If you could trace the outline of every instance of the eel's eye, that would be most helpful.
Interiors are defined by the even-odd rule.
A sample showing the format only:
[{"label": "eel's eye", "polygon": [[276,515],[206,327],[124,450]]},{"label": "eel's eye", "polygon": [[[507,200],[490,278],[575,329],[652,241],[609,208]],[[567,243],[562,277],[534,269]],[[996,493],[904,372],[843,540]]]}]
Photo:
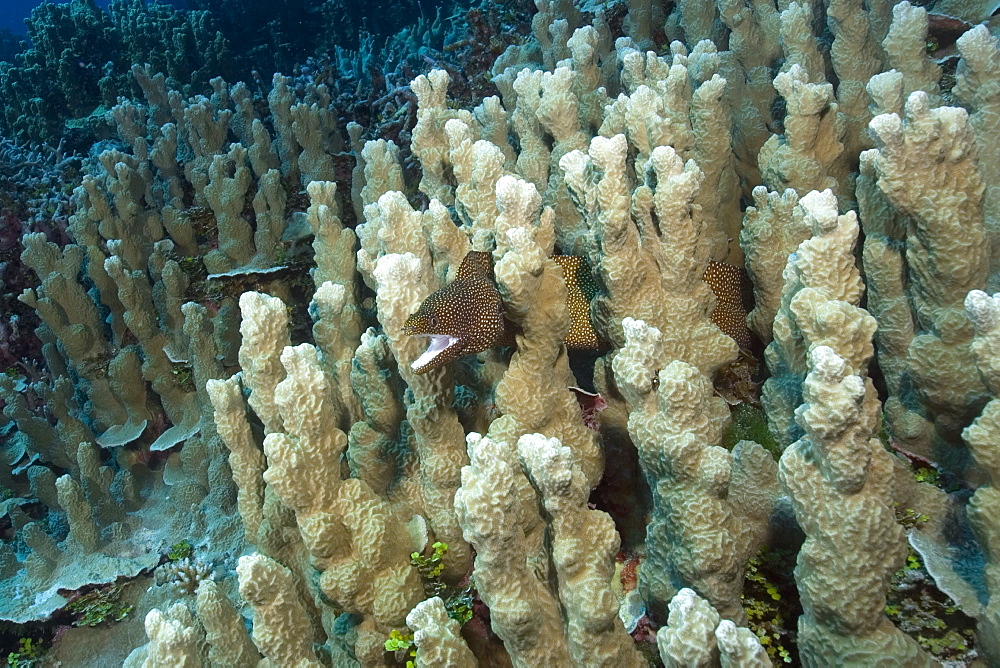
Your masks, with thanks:
[{"label": "eel's eye", "polygon": [[439,318],[435,315],[428,316],[428,325],[433,329],[437,329],[440,324]]}]

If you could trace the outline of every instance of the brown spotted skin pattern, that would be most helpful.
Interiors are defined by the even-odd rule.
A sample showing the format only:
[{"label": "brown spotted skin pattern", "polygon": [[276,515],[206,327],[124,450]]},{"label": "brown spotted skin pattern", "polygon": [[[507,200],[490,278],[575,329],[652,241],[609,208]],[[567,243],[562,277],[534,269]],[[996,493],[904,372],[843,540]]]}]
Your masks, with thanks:
[{"label": "brown spotted skin pattern", "polygon": [[[472,251],[464,258],[456,278],[452,283],[430,295],[404,324],[403,333],[410,335],[445,335],[457,338],[459,342],[440,353],[429,363],[414,371],[422,373],[438,368],[462,356],[514,343],[514,327],[504,316],[504,305],[496,285],[489,253]],[[597,293],[597,288],[585,258],[577,256],[556,255],[551,257],[563,270],[568,290],[567,303],[571,318],[571,328],[564,341],[568,348],[576,350],[599,350],[602,344],[590,321],[590,302]]]},{"label": "brown spotted skin pattern", "polygon": [[742,349],[749,350],[752,344],[751,333],[746,323],[747,310],[744,305],[744,297],[745,281],[740,268],[733,265],[714,261],[710,261],[702,278],[715,294],[717,303],[711,317],[713,322],[726,334],[735,340]]},{"label": "brown spotted skin pattern", "polygon": [[512,324],[503,316],[503,304],[493,277],[490,253],[472,251],[464,258],[456,278],[452,283],[428,296],[416,312],[410,316],[404,324],[403,332],[409,335],[430,334],[447,335],[459,339],[459,343],[441,353],[429,364],[419,369],[416,373],[424,373],[442,366],[462,356],[481,352],[513,341]]},{"label": "brown spotted skin pattern", "polygon": [[590,304],[597,293],[597,286],[593,278],[589,265],[584,257],[569,255],[554,255],[550,258],[562,267],[567,288],[567,307],[570,313],[571,327],[564,340],[568,350],[600,350],[601,341],[593,327],[590,318]]}]

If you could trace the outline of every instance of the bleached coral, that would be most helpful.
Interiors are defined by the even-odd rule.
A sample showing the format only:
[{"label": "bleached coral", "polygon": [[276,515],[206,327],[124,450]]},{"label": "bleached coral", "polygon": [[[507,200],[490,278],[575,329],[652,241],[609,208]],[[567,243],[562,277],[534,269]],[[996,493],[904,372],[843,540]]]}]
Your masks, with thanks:
[{"label": "bleached coral", "polygon": [[793,412],[799,403],[802,381],[806,373],[808,352],[821,344],[829,346],[845,359],[852,372],[864,375],[868,361],[874,353],[872,336],[876,328],[875,320],[859,306],[864,288],[859,271],[855,265],[853,251],[859,229],[855,212],[838,215],[836,197],[828,190],[823,192],[812,191],[799,200],[796,213],[812,229],[812,237],[800,243],[796,252],[790,255],[784,269],[781,303],[773,323],[774,339],[765,350],[765,358],[772,375],[763,385],[762,401],[772,433],[783,446],[791,443],[800,434],[793,419]]},{"label": "bleached coral", "polygon": [[[477,587],[485,603],[490,606],[492,628],[502,638],[515,666],[554,665],[645,665],[618,617],[618,605],[609,585],[619,538],[608,515],[585,507],[589,486],[571,451],[556,440],[538,434],[521,436],[517,448],[519,460],[504,451],[504,444],[473,433],[468,437],[470,464],[462,470],[462,485],[456,495],[456,510],[466,538],[476,549]],[[552,537],[551,555],[532,538],[532,525],[543,521],[530,502],[538,503],[533,492],[525,499],[526,476],[549,514]],[[555,592],[549,586],[550,577],[557,583]]]},{"label": "bleached coral", "polygon": [[807,539],[798,553],[795,575],[804,611],[799,620],[799,651],[806,665],[821,665],[850,658],[863,663],[889,658],[907,665],[934,665],[913,639],[895,628],[883,613],[889,579],[906,557],[906,543],[903,528],[896,522],[892,502],[892,460],[874,434],[878,426],[878,399],[871,384],[852,371],[851,364],[822,344],[809,352],[809,372],[803,386],[803,403],[795,411],[796,421],[805,435],[786,449],[780,460],[779,477]]},{"label": "bleached coral", "polygon": [[699,209],[692,204],[704,175],[693,161],[684,162],[670,146],[656,147],[651,154],[649,181],[657,186],[641,185],[631,194],[625,180],[627,147],[623,134],[612,138],[594,137],[587,154],[575,150],[560,161],[585,220],[602,251],[595,261],[609,295],[598,297],[592,309],[598,330],[618,347],[624,342],[620,321],[626,316],[644,319],[661,330],[672,357],[688,362],[710,375],[736,357],[737,345],[712,323],[709,316],[715,297],[702,279],[712,249],[707,239],[700,235],[703,228]]},{"label": "bleached coral", "polygon": [[[905,263],[893,262],[899,268],[880,284],[883,298],[902,299],[900,275],[905,270],[910,314],[895,313],[889,326],[893,331],[912,329],[913,335],[904,337],[885,354],[903,385],[886,405],[889,425],[908,438],[903,441],[908,449],[928,455],[950,469],[961,470],[967,456],[960,444],[960,433],[987,399],[985,388],[975,372],[970,347],[972,328],[961,306],[968,291],[987,287],[991,252],[983,212],[984,180],[977,167],[975,140],[966,110],[955,107],[931,108],[929,94],[917,90],[906,99],[904,116],[883,114],[870,121],[881,147],[862,153],[862,170],[877,177],[877,185],[893,208],[905,217]],[[908,343],[903,359],[898,358],[903,344]],[[875,234],[890,232],[883,227],[874,229]],[[905,387],[920,387],[919,392],[911,393]]]},{"label": "bleached coral", "polygon": [[444,603],[439,597],[432,597],[417,604],[408,614],[406,620],[408,626],[414,630],[414,643],[419,650],[415,663],[419,668],[433,668],[437,666],[477,666],[475,657],[460,635],[460,624],[448,616]]},{"label": "bleached coral", "polygon": [[150,640],[145,659],[141,664],[142,668],[166,668],[170,666],[181,668],[197,668],[202,665],[201,650],[201,635],[189,611],[181,604],[176,604],[165,613],[155,608],[147,614],[145,621],[146,633]]},{"label": "bleached coral", "polygon": [[255,610],[253,640],[260,652],[276,665],[304,668],[317,668],[322,665],[316,658],[312,648],[312,629],[306,609],[296,597],[290,571],[279,563],[259,554],[241,556],[237,570],[240,582],[240,594]]},{"label": "bleached coral", "polygon": [[644,322],[627,318],[623,323],[627,341],[613,362],[616,381],[631,409],[628,421],[629,433],[637,447],[642,468],[653,496],[653,512],[646,530],[647,555],[639,576],[639,587],[652,611],[663,615],[668,602],[682,587],[692,587],[729,619],[742,623],[745,614],[740,603],[745,563],[761,544],[776,493],[775,466],[767,452],[758,444],[743,440],[731,453],[718,445],[730,418],[723,398],[713,395],[711,383],[698,369],[680,360],[670,360],[658,331]]},{"label": "bleached coral", "polygon": [[528,521],[539,522],[540,518],[525,514],[520,507],[517,479],[523,477],[516,462],[503,451],[503,445],[473,433],[468,436],[470,464],[462,469],[462,484],[456,495],[455,508],[466,540],[476,547],[475,568],[483,575],[477,583],[479,594],[491,610],[491,627],[503,641],[512,660],[519,666],[550,665],[569,665],[571,661],[567,642],[563,632],[558,598],[533,571],[532,563],[539,558],[526,538]]},{"label": "bleached coral", "polygon": [[705,600],[689,588],[683,588],[670,600],[667,624],[660,628],[656,637],[659,655],[665,666],[672,668],[686,666],[705,666],[720,665],[724,668],[739,666],[750,668],[764,668],[772,665],[760,641],[748,628],[736,626],[731,620],[721,619],[718,612]]}]

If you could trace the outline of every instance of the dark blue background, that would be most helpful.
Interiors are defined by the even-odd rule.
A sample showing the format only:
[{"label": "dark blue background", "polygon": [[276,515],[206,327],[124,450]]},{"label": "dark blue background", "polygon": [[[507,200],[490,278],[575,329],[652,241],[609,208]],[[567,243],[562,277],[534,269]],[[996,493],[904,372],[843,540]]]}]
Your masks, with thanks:
[{"label": "dark blue background", "polygon": [[[28,17],[32,9],[42,3],[42,0],[0,0],[0,29],[5,28],[17,34],[22,35],[26,34],[24,19]],[[186,7],[186,0],[166,0],[167,4],[171,4],[178,7]],[[98,6],[107,7],[109,0],[95,0]]]}]

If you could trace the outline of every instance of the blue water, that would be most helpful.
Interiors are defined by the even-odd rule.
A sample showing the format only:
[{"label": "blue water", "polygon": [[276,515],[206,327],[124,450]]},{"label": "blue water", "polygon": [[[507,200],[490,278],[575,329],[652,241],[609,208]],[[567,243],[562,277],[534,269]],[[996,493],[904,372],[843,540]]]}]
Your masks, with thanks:
[{"label": "blue water", "polygon": [[32,8],[41,3],[36,0],[7,0],[4,2],[0,3],[0,28],[5,28],[17,34],[26,34],[24,20],[29,14]]},{"label": "blue water", "polygon": [[[44,0],[0,0],[0,29],[6,29],[18,35],[26,35],[26,28],[23,20],[28,17],[33,8],[41,4]],[[163,0],[168,4],[172,4],[178,7],[186,7],[186,0]],[[110,0],[94,0],[99,7],[107,7]]]}]

